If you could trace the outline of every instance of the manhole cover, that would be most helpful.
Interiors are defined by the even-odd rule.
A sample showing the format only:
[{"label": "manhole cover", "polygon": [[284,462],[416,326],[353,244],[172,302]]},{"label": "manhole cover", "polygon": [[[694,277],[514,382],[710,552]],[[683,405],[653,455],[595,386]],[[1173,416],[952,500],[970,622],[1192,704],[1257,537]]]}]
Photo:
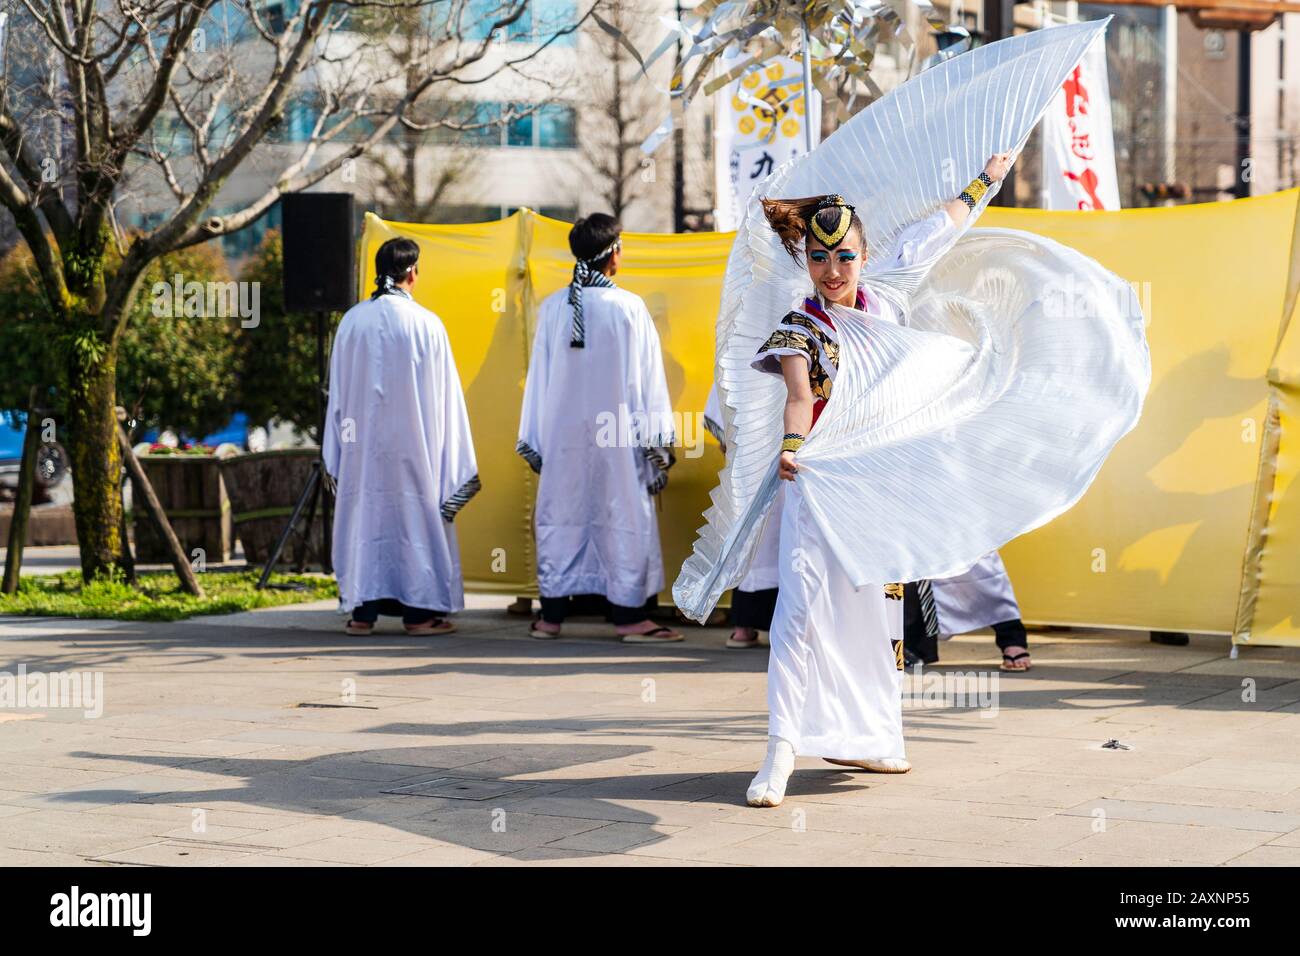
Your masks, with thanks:
[{"label": "manhole cover", "polygon": [[420,796],[479,801],[492,799],[524,790],[528,785],[505,781],[467,778],[439,777],[430,780],[380,791],[388,794]]}]

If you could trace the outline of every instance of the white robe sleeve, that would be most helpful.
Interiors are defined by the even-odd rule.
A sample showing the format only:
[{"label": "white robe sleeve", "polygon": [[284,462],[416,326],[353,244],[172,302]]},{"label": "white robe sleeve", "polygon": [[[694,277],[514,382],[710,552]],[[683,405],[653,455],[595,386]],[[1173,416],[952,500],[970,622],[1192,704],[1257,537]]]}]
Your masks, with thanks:
[{"label": "white robe sleeve", "polygon": [[535,334],[525,384],[516,452],[525,459],[533,471],[540,474],[543,464],[545,401],[548,389],[549,345],[548,324],[544,312]]},{"label": "white robe sleeve", "polygon": [[957,227],[944,208],[940,209],[902,229],[894,241],[889,259],[881,271],[889,271],[910,267],[938,257],[956,240],[958,233]]},{"label": "white robe sleeve", "polygon": [[[339,473],[341,453],[341,423],[342,413],[337,389],[331,386],[328,392],[327,407],[324,425],[324,433],[320,438],[323,464],[327,475],[336,481]],[[340,361],[339,350],[331,350],[329,380],[330,386],[339,381],[338,372]]]},{"label": "white robe sleeve", "polygon": [[434,328],[430,344],[436,354],[429,364],[430,374],[434,379],[430,384],[429,395],[440,397],[439,408],[431,411],[442,416],[441,429],[443,440],[436,452],[442,458],[437,467],[440,478],[440,513],[449,523],[471,498],[481,489],[468,414],[458,372],[445,330],[439,325]]},{"label": "white robe sleeve", "polygon": [[667,484],[669,470],[676,461],[672,450],[676,437],[660,342],[652,317],[638,298],[634,307],[640,312],[635,357],[638,365],[636,379],[638,385],[637,410],[646,416],[644,420],[648,423],[648,433],[642,436],[647,487],[651,494],[659,494]]}]

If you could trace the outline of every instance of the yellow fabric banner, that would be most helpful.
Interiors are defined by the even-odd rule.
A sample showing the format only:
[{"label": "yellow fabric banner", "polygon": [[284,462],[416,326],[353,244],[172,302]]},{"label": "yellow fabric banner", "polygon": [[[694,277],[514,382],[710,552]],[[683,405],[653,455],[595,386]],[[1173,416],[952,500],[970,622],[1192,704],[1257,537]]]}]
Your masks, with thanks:
[{"label": "yellow fabric banner", "polygon": [[[401,235],[421,243],[420,274],[413,296],[446,323],[465,392],[483,489],[456,519],[467,590],[537,596],[536,569],[532,535],[532,509],[536,488],[535,475],[515,451],[524,383],[539,301],[570,282],[574,262],[566,241],[570,225],[523,209],[502,222],[457,226],[392,223],[368,214],[360,248],[361,289],[373,288],[375,252],[383,241]],[[661,339],[667,379],[674,410],[682,414],[676,458],[665,493],[660,496],[660,529],[668,588],[689,552],[723,459],[716,443],[704,433],[700,421],[712,380],[716,310],[732,234],[703,233],[676,235],[625,233],[624,265],[616,281],[645,300]],[[672,599],[666,588],[661,601]]]},{"label": "yellow fabric banner", "polygon": [[[1141,423],[1115,450],[1084,499],[1068,513],[1003,550],[1026,621],[1229,633],[1249,602],[1257,622],[1253,643],[1300,642],[1300,480],[1300,438],[1285,444],[1286,428],[1300,425],[1300,330],[1279,343],[1292,275],[1298,190],[1235,202],[1102,213],[988,209],[980,225],[1030,230],[1078,249],[1135,284],[1148,322],[1154,380]],[[385,239],[405,235],[421,243],[421,275],[414,296],[447,324],[468,404],[484,489],[457,520],[467,589],[536,595],[531,523],[535,477],[514,451],[524,378],[539,301],[569,282],[573,262],[566,243],[569,225],[523,210],[500,222],[459,226],[391,223],[368,215],[360,249],[361,288],[372,287],[374,252]],[[688,554],[722,461],[717,444],[704,436],[700,420],[712,379],[714,321],[732,233],[668,235],[625,233],[620,285],[644,297],[660,334],[674,410],[680,414],[678,460],[662,498],[660,526],[668,585]],[[1273,508],[1261,517],[1270,536],[1257,596],[1241,575],[1258,480],[1274,483]],[[1289,371],[1273,384],[1284,448],[1275,472],[1265,441],[1270,394],[1269,368],[1280,364]],[[1278,498],[1291,490],[1289,508]]]},{"label": "yellow fabric banner", "polygon": [[1264,431],[1251,525],[1244,561],[1234,643],[1300,646],[1300,423],[1300,214],[1296,217],[1292,242],[1291,270],[1282,313],[1289,318],[1283,323],[1268,377],[1272,388]]}]

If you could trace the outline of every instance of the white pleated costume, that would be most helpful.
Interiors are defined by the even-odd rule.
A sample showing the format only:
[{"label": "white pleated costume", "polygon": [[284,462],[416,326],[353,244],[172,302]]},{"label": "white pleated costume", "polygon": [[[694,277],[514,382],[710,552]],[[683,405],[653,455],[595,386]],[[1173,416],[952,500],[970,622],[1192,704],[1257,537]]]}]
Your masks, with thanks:
[{"label": "white pleated costume", "polygon": [[[1018,151],[1062,83],[1109,21],[1096,21],[1034,32],[977,48],[921,74],[861,111],[813,152],[780,168],[754,193],[730,254],[718,322],[715,379],[721,399],[728,456],[699,537],[674,586],[676,604],[699,621],[747,569],[762,521],[780,485],[785,484],[781,579],[769,677],[772,734],[790,740],[797,752],[848,759],[902,756],[899,675],[890,642],[901,637],[901,603],[882,596],[882,585],[963,574],[989,552],[1068,509],[1084,493],[1114,444],[1136,424],[1150,376],[1142,315],[1130,286],[1089,258],[1042,237],[1013,230],[968,230],[998,187],[991,189],[962,224],[913,256],[893,262],[903,230],[923,223],[961,190],[995,153]],[[796,197],[838,193],[858,209],[866,230],[865,309],[829,305],[840,359],[831,398],[798,454],[797,481],[781,483],[776,477],[786,388],[778,376],[756,373],[751,364],[779,321],[811,291],[806,269],[792,261],[765,220],[757,197]]]},{"label": "white pleated costume", "polygon": [[539,590],[543,597],[600,594],[614,604],[637,608],[662,589],[665,581],[654,497],[665,485],[675,433],[659,338],[652,318],[640,296],[612,286],[584,288],[582,295],[585,346],[572,348],[573,311],[566,287],[547,297],[541,305],[525,387],[517,450],[540,474],[535,520]]},{"label": "white pleated costume", "polygon": [[[742,578],[736,586],[737,590],[750,593],[779,587],[779,544],[783,496],[779,489],[767,515],[752,561]],[[704,413],[704,427],[717,438],[725,456],[726,448],[721,406],[716,385],[710,389]]]},{"label": "white pleated costume", "polygon": [[[779,593],[770,633],[768,698],[770,735],[788,740],[797,753],[852,759],[904,758],[900,702],[902,673],[903,597],[901,585],[855,587],[807,508],[800,480],[784,482],[776,497],[783,502],[778,544]],[[754,368],[782,378],[780,355],[802,355],[808,360],[811,378],[821,378],[813,393],[829,391],[837,376],[840,336],[820,301],[807,303],[785,316],[751,363]],[[905,268],[932,255],[947,244],[956,227],[945,210],[941,209],[901,231],[884,266],[889,269]],[[895,306],[862,290],[858,315],[869,321],[900,324],[901,318]]]},{"label": "white pleated costume", "polygon": [[334,339],[330,367],[330,388],[322,452],[325,468],[337,483],[333,533],[333,558],[339,589],[339,610],[350,611],[368,599],[395,599],[411,607],[452,613],[464,607],[459,549],[452,520],[479,487],[476,460],[462,389],[445,328],[437,316],[398,290],[358,304],[345,313]]}]

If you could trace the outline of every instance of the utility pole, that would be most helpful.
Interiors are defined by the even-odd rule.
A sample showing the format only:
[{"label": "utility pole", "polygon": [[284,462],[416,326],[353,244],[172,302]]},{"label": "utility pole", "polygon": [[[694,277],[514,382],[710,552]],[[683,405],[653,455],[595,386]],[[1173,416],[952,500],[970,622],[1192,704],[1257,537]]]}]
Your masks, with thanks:
[{"label": "utility pole", "polygon": [[1251,114],[1251,31],[1242,28],[1238,33],[1239,43],[1238,62],[1237,131],[1237,168],[1235,172],[1234,192],[1237,198],[1247,198],[1250,194],[1250,184],[1245,175],[1251,162],[1251,133],[1252,129]]},{"label": "utility pole", "polygon": [[[679,122],[674,122],[673,137],[673,232],[678,233],[686,231],[685,186],[684,181],[684,163],[685,141],[684,137],[685,111],[679,110]],[[674,67],[674,76],[678,75],[682,64],[682,45],[679,33],[675,44]],[[677,22],[681,21],[683,13],[681,0],[677,0],[675,8]]]},{"label": "utility pole", "polygon": [[[1015,0],[983,0],[983,31],[985,43],[991,43],[1014,35],[1014,16]],[[989,201],[990,205],[1005,206],[1015,206],[1015,170],[1014,165],[1006,175],[997,194]],[[1011,148],[1015,144],[1006,144],[1007,148]]]}]

